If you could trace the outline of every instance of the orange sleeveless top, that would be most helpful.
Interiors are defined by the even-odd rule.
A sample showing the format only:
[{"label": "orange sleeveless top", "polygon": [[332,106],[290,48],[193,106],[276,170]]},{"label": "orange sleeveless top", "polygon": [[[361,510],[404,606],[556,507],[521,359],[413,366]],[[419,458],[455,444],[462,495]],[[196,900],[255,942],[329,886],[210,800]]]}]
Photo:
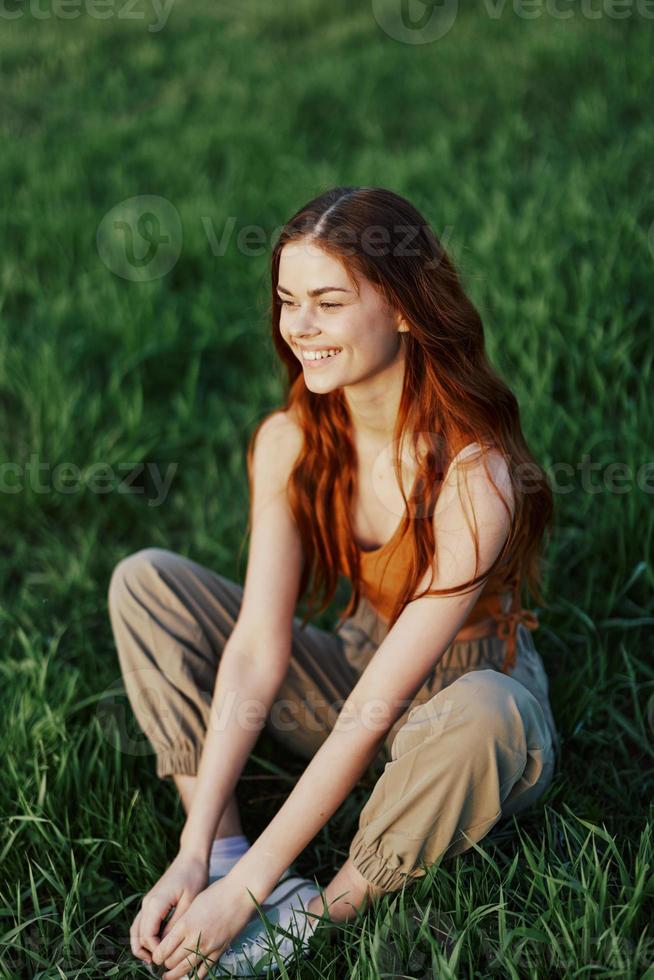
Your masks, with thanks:
[{"label": "orange sleeveless top", "polygon": [[[539,628],[538,616],[533,612],[522,608],[520,604],[520,584],[517,574],[508,579],[499,567],[491,574],[464,624],[451,642],[471,640],[493,635],[506,642],[506,652],[502,668],[505,673],[515,665],[517,625],[521,622],[529,631]],[[409,534],[405,534],[392,549],[399,536],[401,522],[391,539],[381,547],[368,551],[358,548],[359,553],[362,593],[383,619],[389,620],[394,602],[402,586],[410,560],[411,543]],[[341,573],[347,576],[341,556]]]}]

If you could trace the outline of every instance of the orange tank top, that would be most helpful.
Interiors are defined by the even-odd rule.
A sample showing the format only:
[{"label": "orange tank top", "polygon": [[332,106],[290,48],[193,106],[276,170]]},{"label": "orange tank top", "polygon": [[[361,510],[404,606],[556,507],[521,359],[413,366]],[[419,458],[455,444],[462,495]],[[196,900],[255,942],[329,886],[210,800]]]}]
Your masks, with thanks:
[{"label": "orange tank top", "polygon": [[[494,635],[506,642],[506,652],[502,669],[506,673],[515,665],[517,625],[521,622],[529,631],[539,628],[539,622],[536,614],[520,606],[520,583],[517,575],[510,578],[499,568],[490,576],[464,624],[454,638],[453,642],[471,640]],[[410,560],[411,542],[409,533],[399,538],[401,522],[392,537],[385,545],[367,552],[358,547],[359,555],[362,593],[384,620],[389,621],[394,602],[402,586]],[[459,456],[476,444],[469,444],[455,458]],[[341,573],[346,575],[344,564],[341,557]]]}]

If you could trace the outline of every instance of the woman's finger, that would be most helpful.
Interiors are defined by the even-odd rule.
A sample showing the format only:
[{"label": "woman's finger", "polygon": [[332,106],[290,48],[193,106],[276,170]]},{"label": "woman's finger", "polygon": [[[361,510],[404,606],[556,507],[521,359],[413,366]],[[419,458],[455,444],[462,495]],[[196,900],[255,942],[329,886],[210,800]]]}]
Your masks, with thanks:
[{"label": "woman's finger", "polygon": [[193,975],[193,968],[202,963],[201,957],[191,950],[183,948],[184,944],[178,949],[173,956],[168,958],[166,965],[166,972],[162,974],[162,980],[183,980],[185,977]]},{"label": "woman's finger", "polygon": [[[173,980],[178,976],[183,976],[185,972],[190,972],[195,962],[200,963],[201,959],[195,951],[197,943],[193,943],[184,937],[176,949],[172,951],[161,961],[161,965],[169,972],[169,980]],[[180,970],[180,965],[185,968]]]},{"label": "woman's finger", "polygon": [[174,954],[166,959],[165,964],[168,972],[164,974],[162,980],[180,980],[187,975],[192,973],[193,967],[197,967],[199,977],[206,976],[208,969],[216,964],[219,958],[219,953],[217,949],[207,953],[201,951],[201,955],[194,952],[196,944],[192,944],[185,940]]},{"label": "woman's finger", "polygon": [[162,939],[166,937],[172,928],[192,903],[192,899],[187,896],[183,895],[176,907],[175,911],[167,923],[162,933]]},{"label": "woman's finger", "polygon": [[[204,963],[200,963],[202,964],[197,968],[197,980],[201,980],[208,975],[208,967]],[[217,960],[216,955],[212,956],[212,960]]]},{"label": "woman's finger", "polygon": [[202,964],[199,968],[197,972],[197,976],[198,980],[203,980],[208,974],[208,968],[206,965]]},{"label": "woman's finger", "polygon": [[173,927],[171,931],[166,937],[162,939],[157,948],[153,953],[153,960],[155,964],[164,968],[169,968],[177,963],[184,955],[184,945],[189,945],[185,936],[185,926],[183,920]]},{"label": "woman's finger", "polygon": [[148,950],[142,945],[140,938],[140,934],[142,910],[140,910],[133,922],[130,928],[130,945],[132,953],[135,957],[144,960],[148,963],[151,963],[151,956]]},{"label": "woman's finger", "polygon": [[141,935],[140,940],[142,945],[152,952],[154,952],[160,942],[159,934],[162,921],[172,906],[172,903],[164,901],[154,898],[144,905],[142,912],[141,929]]}]

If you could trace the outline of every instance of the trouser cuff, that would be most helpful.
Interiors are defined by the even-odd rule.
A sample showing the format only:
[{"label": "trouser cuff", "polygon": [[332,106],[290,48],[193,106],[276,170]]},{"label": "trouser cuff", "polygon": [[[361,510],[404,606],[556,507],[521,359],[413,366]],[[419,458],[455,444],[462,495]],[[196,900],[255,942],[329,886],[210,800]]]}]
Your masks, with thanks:
[{"label": "trouser cuff", "polygon": [[199,766],[200,750],[194,746],[186,747],[174,747],[157,753],[156,762],[156,775],[162,779],[170,777],[174,774],[179,774],[195,776]]},{"label": "trouser cuff", "polygon": [[418,877],[424,876],[424,871],[419,868],[408,871],[400,865],[399,857],[390,863],[361,841],[356,835],[352,842],[349,853],[349,857],[353,865],[367,881],[386,892],[391,892],[399,890],[405,885],[410,885]]}]

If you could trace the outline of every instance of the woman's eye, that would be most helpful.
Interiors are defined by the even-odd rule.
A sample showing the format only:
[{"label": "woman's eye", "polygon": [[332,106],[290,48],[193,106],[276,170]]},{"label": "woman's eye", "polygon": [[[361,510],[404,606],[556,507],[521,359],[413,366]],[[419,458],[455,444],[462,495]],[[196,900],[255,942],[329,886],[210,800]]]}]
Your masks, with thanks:
[{"label": "woman's eye", "polygon": [[[342,306],[342,304],[334,303],[321,302],[320,305],[323,308],[328,309],[337,308]],[[280,300],[281,306],[291,306],[295,305],[291,301],[285,300]]]}]

